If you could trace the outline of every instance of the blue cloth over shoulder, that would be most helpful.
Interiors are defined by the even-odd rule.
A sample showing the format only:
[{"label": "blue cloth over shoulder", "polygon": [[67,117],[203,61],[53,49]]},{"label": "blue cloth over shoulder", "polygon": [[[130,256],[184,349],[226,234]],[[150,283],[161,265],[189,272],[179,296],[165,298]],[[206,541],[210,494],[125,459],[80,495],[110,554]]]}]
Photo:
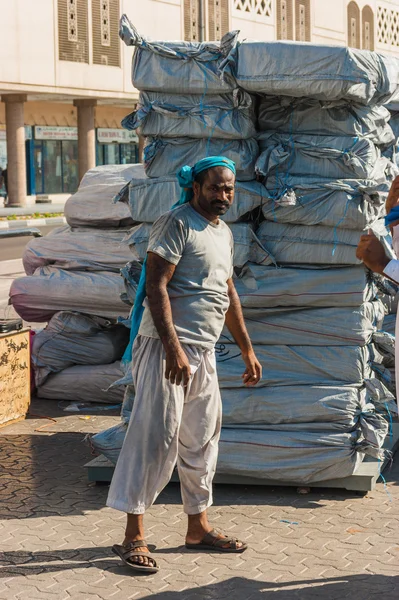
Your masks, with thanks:
[{"label": "blue cloth over shoulder", "polygon": [[386,215],[385,220],[385,225],[388,226],[392,223],[396,221],[399,221],[399,206],[396,206],[391,209],[391,211]]},{"label": "blue cloth over shoulder", "polygon": [[[187,166],[182,167],[177,174],[178,183],[182,189],[180,199],[170,208],[173,209],[190,201],[193,197],[193,190],[192,186],[195,179],[198,174],[211,168],[218,167],[226,167],[236,175],[236,170],[235,163],[226,157],[220,156],[212,156],[199,160],[193,167]],[[126,364],[130,362],[132,358],[132,350],[134,341],[138,333],[144,310],[143,304],[146,297],[146,268],[147,256],[144,261],[136,294],[131,319],[131,327],[129,343],[122,358],[122,364]]]}]

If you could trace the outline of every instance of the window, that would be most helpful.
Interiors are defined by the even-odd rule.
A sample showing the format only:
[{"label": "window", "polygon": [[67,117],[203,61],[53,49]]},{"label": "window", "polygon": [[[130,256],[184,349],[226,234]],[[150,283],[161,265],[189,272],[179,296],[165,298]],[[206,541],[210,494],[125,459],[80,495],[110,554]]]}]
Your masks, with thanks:
[{"label": "window", "polygon": [[59,40],[58,44],[59,50],[59,60],[89,63],[88,33],[88,4],[87,0],[58,0],[58,26]]},{"label": "window", "polygon": [[360,11],[358,6],[356,2],[352,1],[348,5],[347,12],[348,46],[355,48],[361,48],[360,39]]},{"label": "window", "polygon": [[208,0],[208,39],[214,41],[219,41],[229,30],[229,0]]},{"label": "window", "polygon": [[370,6],[365,6],[362,11],[362,45],[363,49],[374,50],[374,16],[373,11]]},{"label": "window", "polygon": [[258,16],[270,17],[272,13],[272,0],[234,0],[233,6],[235,10],[240,11]]},{"label": "window", "polygon": [[120,67],[120,54],[119,25],[119,15],[120,9],[119,4],[119,0],[92,0],[92,24],[93,46],[93,63],[96,64]]},{"label": "window", "polygon": [[296,41],[305,42],[310,41],[311,37],[310,24],[310,0],[296,0],[295,7],[295,37]]},{"label": "window", "polygon": [[184,39],[188,41],[200,41],[200,19],[199,0],[184,0]]},{"label": "window", "polygon": [[277,0],[277,39],[282,40],[293,40],[293,7],[292,0]]}]

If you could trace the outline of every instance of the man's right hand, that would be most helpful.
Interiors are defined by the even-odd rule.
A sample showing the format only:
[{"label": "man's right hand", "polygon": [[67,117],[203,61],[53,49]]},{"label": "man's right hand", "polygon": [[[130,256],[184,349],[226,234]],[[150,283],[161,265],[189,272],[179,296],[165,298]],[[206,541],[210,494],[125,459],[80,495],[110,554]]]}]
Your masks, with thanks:
[{"label": "man's right hand", "polygon": [[393,181],[387,198],[385,207],[386,209],[386,213],[389,214],[393,207],[399,205],[399,176],[397,176]]},{"label": "man's right hand", "polygon": [[370,230],[369,233],[361,236],[356,252],[356,257],[364,263],[368,268],[377,273],[383,274],[383,272],[390,260],[386,255],[385,250],[383,245]]},{"label": "man's right hand", "polygon": [[182,348],[177,350],[171,350],[166,352],[166,359],[165,378],[170,380],[172,384],[180,385],[182,382],[184,387],[188,384],[191,374],[191,368],[187,357]]}]

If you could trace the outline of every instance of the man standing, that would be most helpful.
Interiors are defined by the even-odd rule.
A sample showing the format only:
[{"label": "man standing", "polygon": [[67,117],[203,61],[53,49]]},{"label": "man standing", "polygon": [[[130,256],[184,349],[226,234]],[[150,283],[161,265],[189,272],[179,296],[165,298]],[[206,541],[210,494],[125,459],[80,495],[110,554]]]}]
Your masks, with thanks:
[{"label": "man standing", "polygon": [[155,560],[149,553],[144,537],[143,515],[169,481],[177,460],[184,509],[189,518],[185,546],[190,549],[229,552],[243,552],[247,547],[245,543],[216,532],[208,522],[207,509],[212,503],[212,482],[216,466],[221,424],[221,401],[217,378],[214,348],[225,322],[239,347],[246,367],[242,377],[244,385],[255,385],[261,377],[261,366],[256,358],[245,326],[239,299],[233,283],[233,243],[231,231],[219,217],[227,212],[234,199],[235,164],[225,157],[211,157],[199,161],[193,168],[183,167],[177,177],[183,190],[180,205],[162,216],[153,225],[148,246],[145,308],[138,334],[133,347],[133,377],[136,393],[131,419],[110,488],[107,505],[127,513],[127,524],[123,544],[113,546],[113,551],[128,565],[134,569],[151,573],[158,571]]}]

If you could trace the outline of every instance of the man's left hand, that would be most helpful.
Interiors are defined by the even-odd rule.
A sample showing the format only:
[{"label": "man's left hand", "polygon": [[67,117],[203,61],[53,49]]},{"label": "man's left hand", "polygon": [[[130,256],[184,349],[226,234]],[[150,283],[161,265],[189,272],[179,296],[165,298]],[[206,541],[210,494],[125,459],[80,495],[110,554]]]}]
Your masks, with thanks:
[{"label": "man's left hand", "polygon": [[377,273],[383,274],[384,269],[390,260],[386,255],[384,247],[382,244],[372,232],[361,236],[356,252],[356,257],[364,263],[368,268]]},{"label": "man's left hand", "polygon": [[248,386],[252,386],[256,385],[259,381],[262,375],[262,367],[256,357],[254,352],[250,351],[248,354],[242,355],[246,368],[242,376],[243,381],[244,385]]}]

